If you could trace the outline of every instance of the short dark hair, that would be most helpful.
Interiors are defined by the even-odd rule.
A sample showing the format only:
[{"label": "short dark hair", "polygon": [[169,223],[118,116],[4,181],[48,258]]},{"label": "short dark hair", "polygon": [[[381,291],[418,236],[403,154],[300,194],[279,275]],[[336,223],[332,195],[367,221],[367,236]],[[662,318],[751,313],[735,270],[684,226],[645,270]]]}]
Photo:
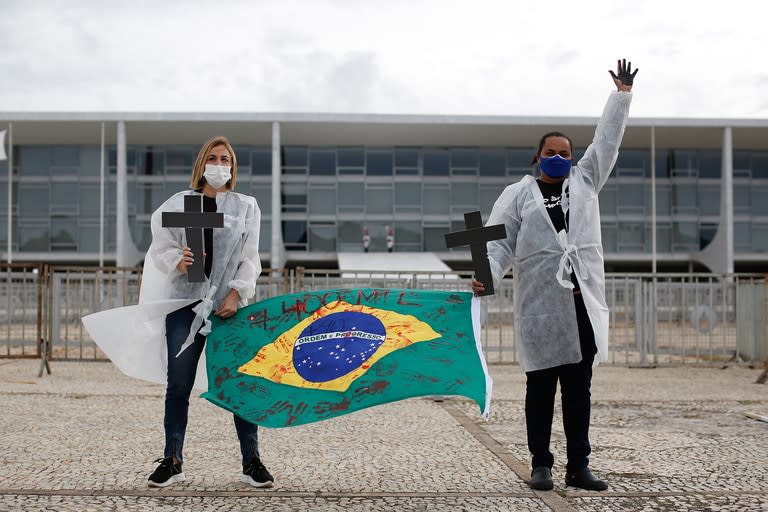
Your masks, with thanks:
[{"label": "short dark hair", "polygon": [[535,164],[538,156],[541,152],[546,141],[550,137],[560,137],[564,138],[568,141],[570,148],[572,154],[573,152],[573,142],[568,136],[561,132],[557,131],[552,131],[544,134],[541,138],[538,145],[538,149],[534,155],[530,164],[531,165]]}]

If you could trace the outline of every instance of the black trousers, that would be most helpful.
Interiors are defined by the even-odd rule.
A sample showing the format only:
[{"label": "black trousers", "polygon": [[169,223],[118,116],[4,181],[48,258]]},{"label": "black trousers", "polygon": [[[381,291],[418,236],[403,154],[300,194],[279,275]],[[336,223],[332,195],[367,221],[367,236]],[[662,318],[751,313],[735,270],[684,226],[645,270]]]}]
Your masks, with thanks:
[{"label": "black trousers", "polygon": [[590,449],[589,434],[592,366],[596,352],[595,338],[582,296],[578,294],[574,295],[581,349],[583,358],[581,362],[526,373],[527,377],[525,407],[528,447],[532,455],[532,468],[543,466],[553,468],[554,457],[550,450],[550,441],[556,391],[558,380],[560,384],[562,402],[563,424],[567,446],[567,472],[576,472],[588,467]]}]

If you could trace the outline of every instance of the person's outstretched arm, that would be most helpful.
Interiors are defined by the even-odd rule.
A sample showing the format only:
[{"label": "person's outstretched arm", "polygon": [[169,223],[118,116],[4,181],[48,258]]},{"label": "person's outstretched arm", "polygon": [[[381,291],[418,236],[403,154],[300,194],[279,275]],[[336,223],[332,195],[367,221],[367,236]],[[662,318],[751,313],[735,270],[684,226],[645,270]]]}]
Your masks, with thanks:
[{"label": "person's outstretched arm", "polygon": [[631,101],[633,82],[638,70],[631,71],[631,63],[623,59],[618,61],[617,72],[609,71],[612,78],[618,90],[611,93],[597,126],[593,141],[587,149],[583,157],[579,160],[578,165],[592,181],[596,192],[599,192],[607,180],[615,164],[628,117],[629,106]]}]

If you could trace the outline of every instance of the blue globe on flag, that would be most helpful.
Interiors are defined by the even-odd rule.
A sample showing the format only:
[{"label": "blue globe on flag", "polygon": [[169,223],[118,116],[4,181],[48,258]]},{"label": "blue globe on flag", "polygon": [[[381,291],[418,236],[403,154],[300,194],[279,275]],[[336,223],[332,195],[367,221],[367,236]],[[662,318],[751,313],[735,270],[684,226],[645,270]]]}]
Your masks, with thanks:
[{"label": "blue globe on flag", "polygon": [[329,381],[345,375],[363,365],[376,351],[386,339],[386,328],[379,319],[370,314],[358,312],[340,312],[321,317],[303,330],[293,346],[293,364],[298,374],[307,381],[319,383]]}]

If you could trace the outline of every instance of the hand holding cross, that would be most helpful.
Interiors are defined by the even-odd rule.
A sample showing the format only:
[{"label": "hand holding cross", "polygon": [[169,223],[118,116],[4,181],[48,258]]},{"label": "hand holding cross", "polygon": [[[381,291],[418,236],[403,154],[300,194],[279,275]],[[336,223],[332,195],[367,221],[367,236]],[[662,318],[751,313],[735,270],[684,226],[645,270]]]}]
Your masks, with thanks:
[{"label": "hand holding cross", "polygon": [[[214,212],[202,212],[202,195],[185,195],[184,200],[184,212],[162,212],[162,227],[184,227],[188,249],[192,252],[192,262],[187,268],[187,276],[188,282],[204,282],[206,277],[204,269],[203,250],[203,228],[223,228],[223,214]],[[185,247],[182,262],[188,258]],[[194,255],[201,255],[195,259]]]},{"label": "hand holding cross", "polygon": [[447,248],[469,245],[470,247],[476,280],[484,285],[484,289],[475,294],[479,296],[494,295],[494,290],[492,276],[487,254],[487,242],[494,240],[506,238],[506,230],[503,224],[483,227],[481,213],[477,211],[464,213],[466,230],[444,234]]}]

